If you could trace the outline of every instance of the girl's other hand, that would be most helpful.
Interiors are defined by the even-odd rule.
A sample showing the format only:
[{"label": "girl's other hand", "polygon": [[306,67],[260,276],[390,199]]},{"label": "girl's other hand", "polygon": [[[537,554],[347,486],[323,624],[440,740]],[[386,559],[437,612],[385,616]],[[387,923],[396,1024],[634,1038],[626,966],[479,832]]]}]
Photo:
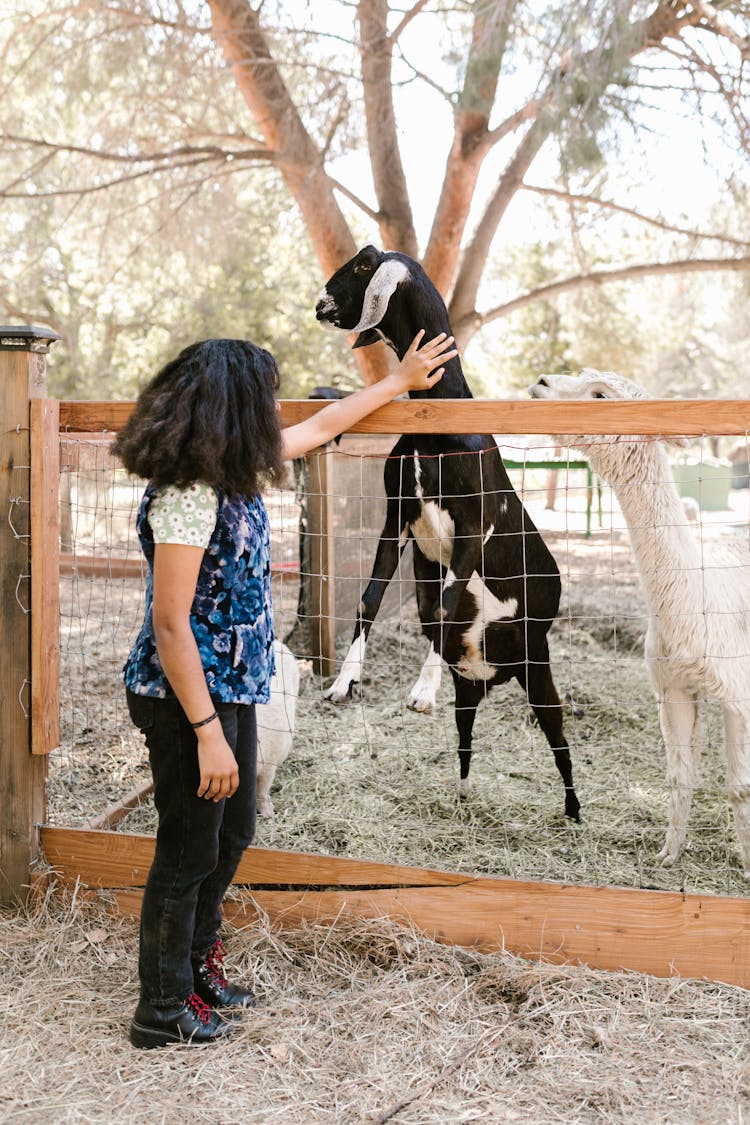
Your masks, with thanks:
[{"label": "girl's other hand", "polygon": [[209,726],[216,727],[216,731],[201,731],[198,740],[198,755],[200,774],[200,783],[197,792],[198,796],[216,802],[231,796],[237,790],[239,783],[239,773],[237,763],[231,749],[224,736],[220,721],[217,719]]},{"label": "girl's other hand", "polygon": [[457,349],[453,347],[454,337],[441,333],[420,346],[425,331],[420,329],[400,363],[396,376],[403,385],[403,390],[427,390],[440,381],[444,372],[443,364],[458,355]]}]

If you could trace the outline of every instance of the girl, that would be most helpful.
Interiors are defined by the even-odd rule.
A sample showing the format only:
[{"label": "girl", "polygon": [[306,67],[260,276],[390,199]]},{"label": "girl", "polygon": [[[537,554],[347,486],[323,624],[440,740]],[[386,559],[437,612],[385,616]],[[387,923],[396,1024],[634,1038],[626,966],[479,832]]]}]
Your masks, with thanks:
[{"label": "girl", "polygon": [[444,333],[421,346],[420,331],[395,373],[323,409],[311,418],[281,431],[274,394],[280,376],[272,354],[246,340],[214,339],[189,346],[161,370],[143,392],[113,447],[129,472],[149,480],[138,512],[137,529],[148,567],[144,623],[123,671],[132,722],[146,735],[158,820],[155,856],[143,894],[139,958],[140,999],[129,1031],[135,1047],[156,1047],[175,1042],[205,1043],[232,1032],[232,1011],[253,1005],[252,993],[224,977],[219,931],[222,898],[254,833],[256,786],[256,703],[267,703],[273,666],[269,528],[259,489],[266,480],[279,477],[283,460],[299,457],[343,432],[368,413],[406,391],[430,389],[442,376],[442,364],[457,354]]}]

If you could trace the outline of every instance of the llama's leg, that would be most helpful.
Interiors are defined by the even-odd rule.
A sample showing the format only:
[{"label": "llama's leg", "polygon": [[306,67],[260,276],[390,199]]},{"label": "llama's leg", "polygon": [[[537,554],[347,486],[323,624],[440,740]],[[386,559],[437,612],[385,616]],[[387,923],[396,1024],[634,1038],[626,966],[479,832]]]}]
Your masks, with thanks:
[{"label": "llama's leg", "polygon": [[676,686],[667,686],[657,694],[660,724],[665,746],[668,781],[670,789],[668,826],[665,842],[657,857],[663,866],[671,866],[677,861],[684,847],[692,798],[697,778],[700,749],[700,729],[697,698],[689,690]]},{"label": "llama's leg", "polygon": [[333,683],[324,693],[324,698],[338,704],[350,699],[354,683],[360,682],[368,635],[381,604],[384,595],[408,540],[408,525],[404,525],[399,531],[400,507],[398,501],[388,501],[386,520],[379,542],[370,580],[360,603],[351,645],[338,676]]},{"label": "llama's leg", "polygon": [[264,820],[275,817],[275,811],[270,792],[276,770],[276,766],[265,766],[259,762],[257,776],[257,806],[258,816]]},{"label": "llama's leg", "polygon": [[750,879],[750,715],[740,713],[726,705],[723,709],[725,722],[726,742],[727,777],[729,796],[733,811],[742,866],[745,877]]},{"label": "llama's leg", "polygon": [[485,684],[467,680],[453,673],[455,692],[455,717],[459,742],[458,749],[460,776],[458,791],[461,798],[467,797],[471,787],[469,777],[472,752],[472,734],[478,705],[485,694]]},{"label": "llama's leg", "polygon": [[566,816],[576,822],[580,822],[580,805],[574,788],[572,766],[568,743],[563,732],[562,707],[550,670],[548,649],[545,641],[544,648],[530,655],[525,671],[518,675],[519,681],[526,691],[529,703],[552,750],[556,765],[563,781],[565,793],[564,810]]}]

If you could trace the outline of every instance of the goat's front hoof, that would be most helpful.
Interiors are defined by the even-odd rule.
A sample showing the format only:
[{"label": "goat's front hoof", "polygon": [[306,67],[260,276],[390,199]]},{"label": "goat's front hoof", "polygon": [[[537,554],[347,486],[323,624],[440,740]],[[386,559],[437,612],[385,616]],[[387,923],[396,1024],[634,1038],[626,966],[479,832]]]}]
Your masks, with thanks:
[{"label": "goat's front hoof", "polygon": [[275,807],[270,799],[267,800],[259,799],[257,811],[259,819],[271,819],[275,817]]},{"label": "goat's front hoof", "polygon": [[467,778],[459,780],[458,789],[458,795],[461,800],[465,799],[469,796],[471,789],[471,781]]},{"label": "goat's front hoof", "polygon": [[353,691],[354,681],[350,681],[347,685],[342,685],[336,680],[332,686],[324,691],[323,696],[324,700],[331,702],[334,704],[339,705],[351,700]]},{"label": "goat's front hoof", "polygon": [[412,694],[407,702],[407,708],[414,712],[422,714],[432,714],[434,707],[434,700],[426,695],[416,694]]}]

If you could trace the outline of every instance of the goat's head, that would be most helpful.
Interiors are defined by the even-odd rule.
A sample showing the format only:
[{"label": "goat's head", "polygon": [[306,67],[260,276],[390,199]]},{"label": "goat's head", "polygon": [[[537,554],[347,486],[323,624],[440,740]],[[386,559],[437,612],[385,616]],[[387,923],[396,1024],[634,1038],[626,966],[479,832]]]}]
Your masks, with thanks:
[{"label": "goat's head", "polygon": [[442,331],[450,332],[447,312],[439,293],[418,262],[402,253],[381,251],[368,244],[335,272],[326,284],[316,305],[317,320],[344,330],[358,333],[354,347],[361,347],[383,339],[402,356],[419,328],[425,329],[428,338]]},{"label": "goat's head", "polygon": [[399,284],[409,276],[409,263],[401,255],[389,254],[368,245],[336,271],[326,284],[316,305],[316,316],[318,320],[342,329],[359,333],[361,338],[353,346],[362,346],[375,341],[381,337],[375,330],[386,314],[389,302]]},{"label": "goat's head", "polygon": [[[584,368],[579,375],[546,374],[539,377],[536,383],[529,388],[528,392],[531,398],[549,400],[630,400],[647,399],[651,397],[646,390],[633,381],[617,373],[600,371],[590,368]],[[558,435],[560,440],[569,446],[586,446],[601,440],[593,435],[582,435],[572,436]],[[680,447],[689,444],[687,439],[676,436],[666,436],[662,440]],[[607,439],[612,442],[633,441],[632,436],[621,435]]]}]

